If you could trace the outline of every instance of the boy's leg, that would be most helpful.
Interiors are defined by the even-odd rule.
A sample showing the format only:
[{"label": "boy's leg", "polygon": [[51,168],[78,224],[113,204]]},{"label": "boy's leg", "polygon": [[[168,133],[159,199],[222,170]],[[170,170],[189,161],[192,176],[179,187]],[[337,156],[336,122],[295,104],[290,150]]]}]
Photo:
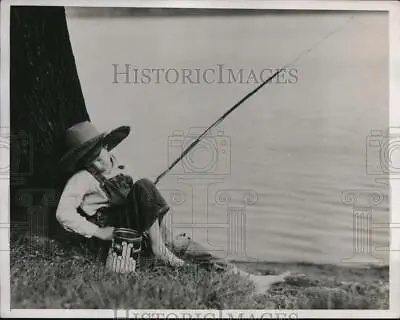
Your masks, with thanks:
[{"label": "boy's leg", "polygon": [[186,250],[175,250],[177,247],[181,249],[181,246],[177,246],[173,242],[170,244],[171,250],[165,245],[165,235],[161,234],[168,232],[166,226],[162,223],[163,219],[169,210],[169,206],[156,187],[153,182],[147,179],[140,179],[134,184],[128,197],[127,209],[133,218],[134,225],[133,228],[148,234],[150,239],[150,247],[154,254],[164,260],[171,260],[176,265],[182,265],[182,260],[194,263],[207,268],[215,268],[218,270],[225,270],[233,268],[233,266],[207,252],[197,243],[190,240]]},{"label": "boy's leg", "polygon": [[150,226],[157,220],[160,226],[162,219],[169,210],[169,206],[155,186],[149,179],[141,179],[136,181],[127,197],[126,210],[128,210],[127,214],[131,216],[132,227],[142,232],[149,230]]},{"label": "boy's leg", "polygon": [[173,265],[183,265],[183,261],[177,257],[166,247],[164,238],[161,231],[162,220],[169,210],[169,206],[155,186],[149,179],[139,179],[133,186],[127,198],[126,213],[130,215],[132,223],[130,227],[139,231],[145,234],[145,241],[144,245],[147,252],[149,248],[154,255],[164,261]]},{"label": "boy's leg", "polygon": [[190,240],[187,248],[182,252],[174,254],[174,246],[172,242],[172,250],[169,250],[166,245],[161,230],[167,231],[166,227],[162,224],[163,219],[169,210],[169,206],[153,183],[147,179],[141,179],[136,182],[132,188],[128,196],[127,207],[128,212],[133,218],[133,228],[141,232],[146,232],[149,237],[151,250],[159,258],[174,265],[182,265],[184,261],[188,261],[209,269],[211,268],[223,271],[231,271],[245,277],[249,277],[250,274],[242,270],[240,270],[234,265],[221,258],[218,258],[203,249],[200,244]]},{"label": "boy's leg", "polygon": [[158,221],[155,221],[150,227],[148,231],[149,236],[152,250],[155,256],[165,262],[173,266],[184,266],[184,261],[176,256],[175,254],[166,247],[164,240],[162,236],[161,229]]},{"label": "boy's leg", "polygon": [[[189,261],[206,269],[210,270],[212,269],[218,271],[232,271],[237,269],[233,264],[222,258],[217,257],[207,250],[199,243],[190,239],[188,247],[177,255],[185,261]],[[244,275],[244,273],[241,274]]]},{"label": "boy's leg", "polygon": [[162,222],[165,216],[169,210],[169,206],[156,187],[149,179],[141,179],[135,183],[129,195],[131,208],[129,210],[138,214],[138,218],[134,219],[140,227],[140,232],[145,232],[150,236],[151,247],[152,251],[159,257],[163,256],[162,260],[169,259],[176,265],[181,265],[183,260],[191,262],[208,268],[213,266],[219,269],[225,269],[226,265],[223,260],[215,258],[209,253],[203,250],[197,243],[190,241],[189,246],[184,252],[177,252],[176,247],[180,248],[174,244],[174,241],[170,244],[171,250],[166,246],[165,241],[167,234],[161,234],[169,232],[166,227]]}]

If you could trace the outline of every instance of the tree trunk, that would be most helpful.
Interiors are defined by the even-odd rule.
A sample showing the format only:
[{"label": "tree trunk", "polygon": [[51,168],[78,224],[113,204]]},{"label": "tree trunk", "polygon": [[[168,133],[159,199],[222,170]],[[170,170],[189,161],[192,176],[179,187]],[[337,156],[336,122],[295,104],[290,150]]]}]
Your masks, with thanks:
[{"label": "tree trunk", "polygon": [[15,218],[18,213],[30,213],[34,216],[38,212],[54,215],[54,210],[57,203],[56,191],[62,181],[54,179],[57,162],[64,150],[64,134],[66,129],[75,123],[89,119],[80,85],[66,22],[64,7],[19,6],[12,6],[10,22],[10,112],[11,118],[10,183],[11,187],[10,194],[11,217]]}]

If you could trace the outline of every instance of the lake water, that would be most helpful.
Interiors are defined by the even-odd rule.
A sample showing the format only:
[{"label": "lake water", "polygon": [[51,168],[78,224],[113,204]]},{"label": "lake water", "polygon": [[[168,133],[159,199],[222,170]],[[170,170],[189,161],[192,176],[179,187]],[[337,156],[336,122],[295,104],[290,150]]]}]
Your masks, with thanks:
[{"label": "lake water", "polygon": [[[192,15],[126,15],[99,8],[92,16],[81,9],[67,9],[67,20],[81,84],[90,117],[100,130],[126,124],[132,126],[132,134],[118,148],[117,153],[129,162],[138,176],[153,179],[167,167],[168,161],[177,157],[184,146],[200,131],[195,127],[206,127],[258,84],[254,80],[228,83],[212,83],[213,72],[197,83],[168,83],[165,78],[147,83],[125,83],[123,74],[114,84],[113,64],[117,64],[120,72],[127,63],[132,68],[173,68],[181,72],[183,68],[204,71],[220,64],[236,73],[242,68],[246,78],[251,69],[257,75],[264,68],[280,68],[319,43],[316,47],[291,66],[292,73],[285,76],[293,83],[273,82],[262,89],[222,122],[218,129],[223,132],[214,132],[184,161],[178,164],[174,171],[162,179],[158,185],[172,207],[170,224],[175,234],[187,231],[198,241],[218,255],[236,259],[280,261],[298,261],[339,264],[388,261],[389,229],[376,228],[375,224],[388,223],[390,214],[387,185],[375,181],[385,171],[380,168],[379,145],[366,142],[374,129],[375,141],[384,142],[389,122],[388,78],[388,20],[386,15],[379,13],[357,14],[348,22],[351,13],[278,14]],[[176,73],[172,70],[169,82],[175,82]],[[332,35],[320,42],[335,29]]]}]

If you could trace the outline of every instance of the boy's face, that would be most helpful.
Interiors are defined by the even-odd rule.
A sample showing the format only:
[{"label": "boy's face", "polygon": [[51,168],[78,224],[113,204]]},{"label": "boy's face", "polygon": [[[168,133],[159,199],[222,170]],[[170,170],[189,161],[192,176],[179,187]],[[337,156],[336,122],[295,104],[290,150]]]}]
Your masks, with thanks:
[{"label": "boy's face", "polygon": [[92,163],[100,172],[110,172],[112,168],[111,156],[107,149],[103,148],[102,148],[99,155],[95,159]]}]

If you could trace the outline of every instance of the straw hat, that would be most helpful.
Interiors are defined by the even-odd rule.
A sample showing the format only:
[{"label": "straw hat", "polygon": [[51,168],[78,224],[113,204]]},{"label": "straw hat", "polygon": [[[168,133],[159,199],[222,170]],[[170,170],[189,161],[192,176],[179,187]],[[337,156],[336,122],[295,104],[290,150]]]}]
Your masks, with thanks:
[{"label": "straw hat", "polygon": [[116,147],[116,146],[130,134],[130,126],[121,126],[108,132],[99,133],[92,123],[88,121],[84,121],[76,124],[67,129],[65,135],[65,140],[67,151],[60,159],[58,165],[59,169],[65,172],[69,172],[74,171],[79,161],[83,159],[83,157],[90,156],[90,153],[98,153],[102,147],[106,148],[109,151]]}]

